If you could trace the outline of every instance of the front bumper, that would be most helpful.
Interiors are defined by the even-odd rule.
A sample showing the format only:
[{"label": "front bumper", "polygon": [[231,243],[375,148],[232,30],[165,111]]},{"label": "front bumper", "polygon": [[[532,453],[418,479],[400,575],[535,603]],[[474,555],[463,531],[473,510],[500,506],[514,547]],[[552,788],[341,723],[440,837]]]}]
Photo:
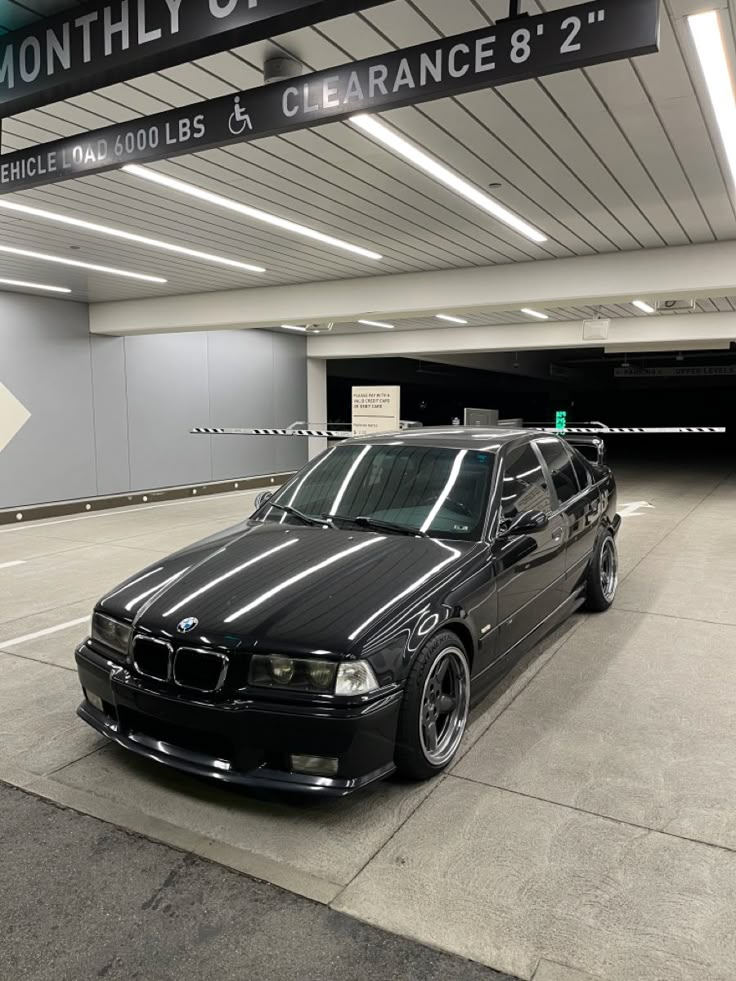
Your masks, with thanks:
[{"label": "front bumper", "polygon": [[[96,708],[85,698],[78,710],[79,717],[103,735],[124,748],[155,762],[200,776],[239,786],[342,797],[394,771],[395,738],[402,692],[398,690],[369,703],[350,707],[272,704],[250,700],[210,703],[152,690],[126,670],[82,644],[75,653],[82,688],[103,700],[103,712]],[[338,758],[337,776],[331,777],[292,773],[288,762],[291,754]]]}]

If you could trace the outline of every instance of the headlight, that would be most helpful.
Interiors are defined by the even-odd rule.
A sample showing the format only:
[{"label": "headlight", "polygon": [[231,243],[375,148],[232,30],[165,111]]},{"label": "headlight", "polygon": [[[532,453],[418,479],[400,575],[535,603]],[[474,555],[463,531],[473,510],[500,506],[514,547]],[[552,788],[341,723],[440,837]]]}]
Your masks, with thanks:
[{"label": "headlight", "polygon": [[279,688],[345,696],[361,694],[377,689],[379,685],[369,665],[364,662],[346,663],[339,664],[324,660],[295,658],[273,655],[253,655],[249,671],[249,684],[256,687]]},{"label": "headlight", "polygon": [[92,618],[91,635],[92,640],[122,655],[127,655],[131,631],[131,626],[99,613],[94,613]]}]

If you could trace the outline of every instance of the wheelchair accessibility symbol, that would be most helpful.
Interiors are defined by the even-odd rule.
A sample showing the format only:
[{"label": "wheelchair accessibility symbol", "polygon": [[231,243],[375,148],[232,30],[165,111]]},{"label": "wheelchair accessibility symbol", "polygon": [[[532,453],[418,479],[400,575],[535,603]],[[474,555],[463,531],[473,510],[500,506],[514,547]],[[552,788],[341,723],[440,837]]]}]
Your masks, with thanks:
[{"label": "wheelchair accessibility symbol", "polygon": [[243,134],[247,130],[253,131],[253,126],[247,110],[240,105],[240,97],[236,96],[234,100],[234,109],[229,118],[229,130],[235,136]]}]

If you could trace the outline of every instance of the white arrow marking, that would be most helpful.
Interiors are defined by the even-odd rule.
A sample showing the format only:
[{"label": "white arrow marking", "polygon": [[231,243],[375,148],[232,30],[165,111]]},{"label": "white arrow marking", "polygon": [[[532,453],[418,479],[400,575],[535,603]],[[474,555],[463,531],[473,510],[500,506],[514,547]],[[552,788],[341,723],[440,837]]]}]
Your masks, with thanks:
[{"label": "white arrow marking", "polygon": [[622,518],[625,518],[641,516],[640,511],[643,509],[654,509],[655,506],[645,501],[638,501],[622,505],[618,510],[618,512]]},{"label": "white arrow marking", "polygon": [[1,453],[29,419],[31,414],[26,408],[10,391],[7,387],[0,382],[0,451]]}]

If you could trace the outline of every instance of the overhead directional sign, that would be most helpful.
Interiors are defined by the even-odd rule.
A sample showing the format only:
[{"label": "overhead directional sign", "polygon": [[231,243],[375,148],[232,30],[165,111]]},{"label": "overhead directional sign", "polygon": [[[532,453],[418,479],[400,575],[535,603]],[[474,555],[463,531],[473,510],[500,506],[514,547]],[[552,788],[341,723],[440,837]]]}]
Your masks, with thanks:
[{"label": "overhead directional sign", "polygon": [[247,91],[27,149],[0,156],[0,194],[105,171],[131,163],[143,163],[297,130],[347,118],[357,113],[380,111],[461,94],[506,83],[657,51],[659,34],[659,0],[596,0],[537,16],[499,23],[494,27],[459,35]]},{"label": "overhead directional sign", "polygon": [[389,0],[90,0],[70,11],[0,37],[0,118],[188,61],[350,13],[381,5]]}]

